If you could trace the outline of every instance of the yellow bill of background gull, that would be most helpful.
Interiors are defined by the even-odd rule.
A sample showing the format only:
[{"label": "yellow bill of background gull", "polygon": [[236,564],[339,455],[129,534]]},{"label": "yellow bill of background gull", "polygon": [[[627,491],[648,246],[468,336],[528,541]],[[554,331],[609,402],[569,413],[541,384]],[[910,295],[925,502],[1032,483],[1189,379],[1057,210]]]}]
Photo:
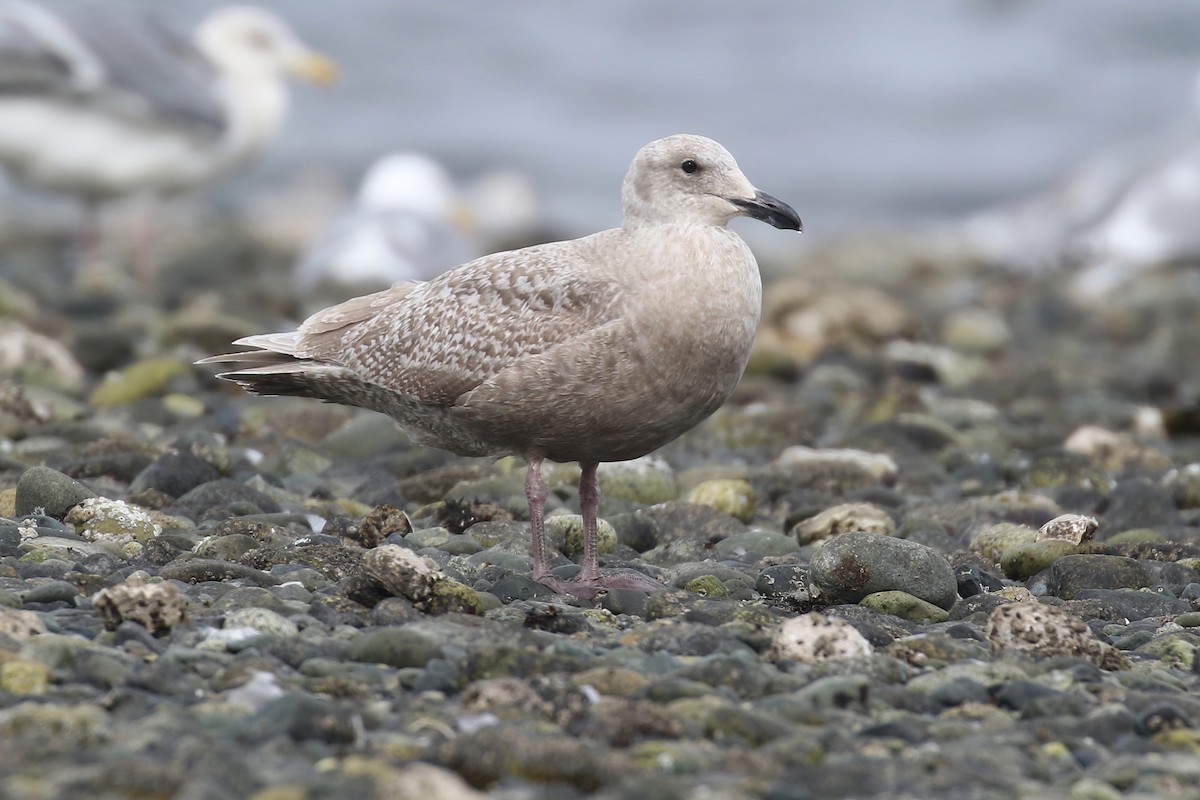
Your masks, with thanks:
[{"label": "yellow bill of background gull", "polygon": [[282,20],[261,8],[237,6],[218,9],[202,22],[191,41],[175,33],[151,15],[100,5],[56,9],[19,0],[0,3],[0,161],[14,177],[31,185],[77,195],[90,206],[106,199],[143,192],[162,194],[190,189],[257,155],[272,140],[286,116],[288,99],[283,77],[290,73],[326,85],[337,77],[333,62],[305,46]]},{"label": "yellow bill of background gull", "polygon": [[371,166],[363,180],[353,204],[316,241],[296,264],[294,282],[297,293],[339,293],[344,297],[389,287],[399,282],[427,280],[482,253],[473,237],[474,218],[449,172],[437,161],[422,153],[404,152],[387,155]]},{"label": "yellow bill of background gull", "polygon": [[[793,208],[755,188],[720,143],[696,135],[676,135],[652,142],[637,153],[623,183],[624,226],[578,239],[488,255],[422,283],[407,283],[325,309],[309,318],[294,332],[249,336],[234,343],[255,349],[202,360],[233,367],[218,375],[258,394],[303,396],[368,408],[390,415],[419,443],[470,456],[520,455],[529,462],[526,485],[532,532],[533,578],[553,588],[586,597],[606,587],[650,588],[657,584],[646,576],[600,572],[597,548],[598,463],[638,458],[677,438],[714,412],[731,395],[748,361],[761,311],[761,278],[751,249],[726,224],[736,216],[751,216],[779,228],[801,230],[801,222]],[[584,550],[577,578],[568,582],[549,572],[542,516],[548,488],[540,471],[544,460],[580,463]]]}]

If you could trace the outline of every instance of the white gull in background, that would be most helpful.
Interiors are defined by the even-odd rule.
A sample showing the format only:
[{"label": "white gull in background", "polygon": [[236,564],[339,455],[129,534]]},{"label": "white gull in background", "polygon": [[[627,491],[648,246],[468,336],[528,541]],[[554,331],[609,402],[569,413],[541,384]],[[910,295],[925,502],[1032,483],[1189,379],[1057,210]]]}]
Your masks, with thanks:
[{"label": "white gull in background", "polygon": [[[533,577],[557,590],[590,596],[604,587],[654,588],[658,584],[643,575],[600,573],[597,547],[598,463],[642,457],[673,440],[713,413],[731,395],[748,361],[761,311],[761,280],[753,253],[727,223],[736,216],[749,216],[783,229],[801,230],[800,219],[791,207],[753,187],[725,148],[704,136],[678,135],[654,141],[637,152],[623,183],[624,226],[585,237],[484,256],[423,283],[405,283],[315,313],[294,332],[251,336],[235,342],[253,349],[203,360],[230,368],[219,375],[257,394],[302,396],[368,408],[390,415],[419,443],[470,456],[516,454],[529,461],[526,490],[531,522]],[[548,488],[540,470],[545,460],[581,463],[580,503],[584,532],[582,566],[571,582],[549,572],[542,517]]]},{"label": "white gull in background", "polygon": [[1179,149],[1131,182],[1118,196],[1110,209],[1074,236],[1069,244],[1070,252],[1083,268],[1073,283],[1080,293],[1090,297],[1104,296],[1125,284],[1146,269],[1176,262],[1200,262],[1200,136],[1197,141]]},{"label": "white gull in background", "polygon": [[544,235],[546,223],[538,190],[530,175],[516,168],[499,167],[484,172],[468,182],[463,191],[468,206],[477,226],[477,236],[488,248],[505,249],[548,240]]},{"label": "white gull in background", "polygon": [[[1200,115],[1194,112],[1188,131],[1168,144],[1150,143],[1096,155],[1055,186],[1024,200],[1007,203],[969,217],[954,234],[969,252],[1004,267],[1032,273],[1068,267],[1080,270],[1073,283],[1082,296],[1102,296],[1135,277],[1139,272],[1157,265],[1200,258]],[[1200,78],[1192,107],[1200,113]]]},{"label": "white gull in background", "polygon": [[288,98],[283,79],[288,72],[325,85],[337,76],[333,62],[305,46],[279,17],[260,8],[237,6],[218,9],[203,21],[190,42],[150,15],[108,5],[56,8],[16,0],[0,3],[0,162],[21,182],[81,197],[89,207],[110,198],[142,193],[161,194],[190,189],[254,157],[275,137],[287,113]]},{"label": "white gull in background", "polygon": [[343,298],[384,288],[403,281],[427,280],[482,253],[475,237],[475,222],[452,177],[440,163],[422,153],[404,152],[385,156],[370,167],[350,208],[338,217],[298,261],[295,272],[295,287],[298,293],[340,294]]}]

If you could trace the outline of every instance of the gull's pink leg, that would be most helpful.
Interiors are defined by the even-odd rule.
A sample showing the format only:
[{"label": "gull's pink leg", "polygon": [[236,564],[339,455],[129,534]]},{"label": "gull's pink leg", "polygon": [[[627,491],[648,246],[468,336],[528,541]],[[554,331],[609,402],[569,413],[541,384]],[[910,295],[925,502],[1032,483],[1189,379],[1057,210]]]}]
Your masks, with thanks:
[{"label": "gull's pink leg", "polygon": [[599,577],[598,556],[598,526],[597,517],[599,497],[599,488],[597,476],[598,463],[581,463],[581,476],[579,486],[580,507],[584,533],[582,567],[578,577],[579,582],[593,582]]},{"label": "gull's pink leg", "polygon": [[532,555],[533,565],[532,576],[535,581],[539,581],[548,574],[544,533],[544,505],[548,495],[548,487],[541,473],[543,458],[530,458],[528,464],[525,490],[529,508],[532,538]]},{"label": "gull's pink leg", "polygon": [[99,202],[86,198],[82,204],[81,219],[73,244],[73,252],[71,256],[76,276],[96,267],[102,256],[102,244],[100,210]]},{"label": "gull's pink leg", "polygon": [[143,286],[152,288],[157,284],[161,268],[159,257],[158,238],[159,231],[156,221],[145,208],[140,210],[132,225],[132,248],[133,274]]},{"label": "gull's pink leg", "polygon": [[541,460],[531,461],[526,486],[533,532],[533,579],[557,592],[573,595],[584,600],[590,600],[602,591],[614,589],[630,589],[649,592],[664,590],[665,586],[648,576],[629,570],[601,575],[598,564],[598,524],[597,517],[599,494],[596,463],[581,463],[580,506],[584,532],[584,549],[580,572],[572,580],[562,580],[548,574],[545,565],[543,507],[548,491],[540,473]]}]

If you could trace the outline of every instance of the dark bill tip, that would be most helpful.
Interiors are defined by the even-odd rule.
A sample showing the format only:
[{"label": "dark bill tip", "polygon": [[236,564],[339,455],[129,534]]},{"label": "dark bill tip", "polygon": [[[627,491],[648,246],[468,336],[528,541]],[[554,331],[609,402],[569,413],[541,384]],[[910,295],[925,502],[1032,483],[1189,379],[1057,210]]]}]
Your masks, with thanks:
[{"label": "dark bill tip", "polygon": [[730,202],[744,210],[746,215],[765,222],[777,228],[802,232],[802,223],[796,211],[786,203],[759,190],[752,199],[730,198]]}]

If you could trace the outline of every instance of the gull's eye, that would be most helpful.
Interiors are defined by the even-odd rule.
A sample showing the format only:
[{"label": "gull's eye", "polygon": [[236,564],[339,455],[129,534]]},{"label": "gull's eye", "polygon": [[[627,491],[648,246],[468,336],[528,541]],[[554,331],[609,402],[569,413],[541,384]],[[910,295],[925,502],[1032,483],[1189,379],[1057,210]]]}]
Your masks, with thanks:
[{"label": "gull's eye", "polygon": [[267,32],[259,28],[252,28],[245,32],[245,39],[249,46],[255,49],[264,51],[271,49],[272,44],[272,40],[270,36]]},{"label": "gull's eye", "polygon": [[699,165],[692,159],[685,159],[680,165],[680,169],[687,174],[693,174],[699,170]]}]

